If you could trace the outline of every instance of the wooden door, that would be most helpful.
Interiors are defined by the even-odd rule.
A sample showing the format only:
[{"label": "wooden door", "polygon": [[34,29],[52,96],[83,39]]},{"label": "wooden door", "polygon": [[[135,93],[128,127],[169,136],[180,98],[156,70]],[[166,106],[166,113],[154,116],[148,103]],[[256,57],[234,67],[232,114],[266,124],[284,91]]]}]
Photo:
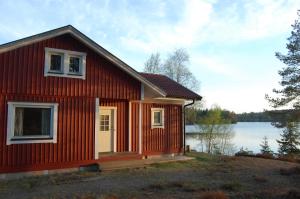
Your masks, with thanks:
[{"label": "wooden door", "polygon": [[100,133],[99,131],[100,138],[99,136],[100,142],[100,147],[99,151],[102,152],[111,152],[113,151],[114,137],[114,132],[113,123],[114,125],[113,109],[100,109],[100,119],[99,123],[100,125],[99,129]]}]

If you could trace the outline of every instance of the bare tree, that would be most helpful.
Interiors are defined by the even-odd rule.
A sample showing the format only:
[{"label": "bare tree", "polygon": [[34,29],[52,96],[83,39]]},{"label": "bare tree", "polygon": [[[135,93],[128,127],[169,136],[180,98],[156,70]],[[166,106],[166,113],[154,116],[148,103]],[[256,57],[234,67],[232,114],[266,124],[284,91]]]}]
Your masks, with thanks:
[{"label": "bare tree", "polygon": [[192,90],[197,91],[199,88],[199,82],[196,78],[190,71],[188,67],[189,61],[189,56],[186,50],[182,48],[178,49],[177,49],[167,57],[167,58],[162,65],[159,53],[151,54],[150,58],[146,61],[144,69],[144,72],[159,74],[162,74],[167,76],[175,81]]},{"label": "bare tree", "polygon": [[177,49],[171,54],[169,56],[163,65],[163,74],[164,74],[175,81],[181,84],[190,89],[195,90],[195,91],[199,89],[199,83],[195,77],[190,71],[188,67],[189,61],[189,56],[186,50],[182,48],[178,49]]},{"label": "bare tree", "polygon": [[161,66],[162,66],[161,62],[160,55],[159,53],[154,53],[156,54],[151,54],[150,58],[148,59],[144,65],[144,72],[158,74],[161,72]]}]

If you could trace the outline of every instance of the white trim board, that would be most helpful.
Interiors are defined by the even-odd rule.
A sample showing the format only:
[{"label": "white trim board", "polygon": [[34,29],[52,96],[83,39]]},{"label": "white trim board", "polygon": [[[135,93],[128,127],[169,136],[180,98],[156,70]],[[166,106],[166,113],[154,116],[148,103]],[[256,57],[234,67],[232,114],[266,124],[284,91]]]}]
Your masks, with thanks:
[{"label": "white trim board", "polygon": [[[15,102],[11,101],[7,103],[8,105],[7,127],[7,138],[6,143],[7,145],[16,144],[41,143],[57,143],[57,128],[58,122],[57,124],[58,114],[58,103],[51,103],[29,102]],[[49,108],[51,109],[50,128],[50,136],[37,136],[23,137],[25,138],[20,137],[19,136],[17,140],[11,140],[15,137],[14,134],[14,127],[15,109],[16,107],[33,108]]]},{"label": "white trim board", "polygon": [[[164,114],[165,116],[164,112],[164,108],[151,108],[151,129],[160,128],[164,129],[164,121],[165,123]],[[161,125],[158,125],[154,123],[154,112],[160,112],[161,114]]]},{"label": "white trim board", "polygon": [[[83,52],[72,51],[68,50],[51,48],[46,47],[45,50],[45,58],[44,71],[44,75],[45,77],[49,76],[53,76],[71,78],[83,79],[84,81],[86,78],[86,58],[87,54]],[[56,72],[52,72],[50,69],[51,55],[56,54],[62,56],[61,71]],[[70,57],[78,57],[80,60],[80,66],[79,64],[80,69],[79,73],[70,73],[69,70],[69,65],[70,65],[69,61]]]},{"label": "white trim board", "polygon": [[131,147],[132,143],[132,129],[131,125],[132,121],[132,115],[131,110],[132,112],[131,107],[132,109],[131,102],[129,102],[128,109],[129,109],[128,112],[128,124],[129,122],[128,127],[128,151],[131,152],[132,150],[132,145]]},{"label": "white trim board", "polygon": [[139,154],[142,154],[142,111],[143,105],[142,107],[142,103],[140,100],[139,105]]},{"label": "white trim board", "polygon": [[94,150],[95,154],[94,152],[94,158],[95,160],[99,159],[99,155],[97,149],[99,149],[99,128],[100,122],[99,124],[100,119],[100,115],[99,117],[100,111],[99,107],[100,101],[99,103],[99,98],[96,98],[95,101],[95,127],[94,132],[95,130],[94,134],[95,136],[94,140],[95,138],[94,142],[95,142],[94,148],[95,146]]}]

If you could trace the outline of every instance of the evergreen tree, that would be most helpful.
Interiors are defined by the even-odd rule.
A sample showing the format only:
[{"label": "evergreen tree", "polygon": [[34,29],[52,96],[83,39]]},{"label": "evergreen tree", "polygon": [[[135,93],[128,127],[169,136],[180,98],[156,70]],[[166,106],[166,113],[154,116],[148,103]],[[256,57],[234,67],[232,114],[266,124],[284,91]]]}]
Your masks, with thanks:
[{"label": "evergreen tree", "polygon": [[278,149],[279,154],[283,155],[299,153],[300,152],[298,148],[296,147],[300,145],[300,136],[297,126],[298,125],[294,122],[288,122],[287,125],[283,131],[283,132],[281,135],[281,139],[277,141],[279,145],[279,151]]},{"label": "evergreen tree", "polygon": [[[283,88],[279,89],[273,89],[273,91],[276,95],[276,97],[271,97],[266,94],[266,99],[269,101],[270,105],[275,108],[287,106],[293,106],[295,112],[299,112],[300,108],[300,43],[300,10],[297,11],[298,18],[292,26],[293,28],[291,35],[287,40],[289,41],[286,46],[287,50],[287,54],[276,53],[276,57],[286,65],[283,69],[278,72],[281,77],[280,85]],[[281,139],[276,141],[279,143],[279,153],[283,155],[288,154],[292,154],[297,152],[300,150],[296,147],[300,144],[299,140],[299,136],[298,127],[295,122],[299,121],[299,117],[294,114],[287,113],[282,116],[283,120],[274,124],[277,127],[284,127],[283,133],[281,135]]]},{"label": "evergreen tree", "polygon": [[291,35],[287,40],[288,40],[286,47],[288,51],[286,55],[282,54],[278,52],[276,53],[276,57],[285,64],[288,65],[278,72],[281,77],[280,85],[282,86],[282,89],[273,89],[273,92],[278,96],[274,98],[267,95],[266,94],[266,98],[274,108],[280,107],[288,105],[292,105],[296,109],[300,109],[300,52],[300,9],[297,14],[298,14],[298,18],[292,26],[293,28]]},{"label": "evergreen tree", "polygon": [[265,136],[264,135],[262,143],[260,144],[261,148],[261,154],[271,154],[274,152],[270,149],[268,141],[268,138]]}]

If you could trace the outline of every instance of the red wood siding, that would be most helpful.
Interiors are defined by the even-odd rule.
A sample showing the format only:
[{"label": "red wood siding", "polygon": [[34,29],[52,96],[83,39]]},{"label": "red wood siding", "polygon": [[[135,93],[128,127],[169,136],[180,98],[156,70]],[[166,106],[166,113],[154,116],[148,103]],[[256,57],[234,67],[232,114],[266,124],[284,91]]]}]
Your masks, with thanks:
[{"label": "red wood siding", "polygon": [[[123,99],[140,100],[140,83],[120,69],[76,40],[68,34],[61,36],[39,42],[0,54],[0,93],[5,94],[39,95],[64,96],[78,96],[97,97],[109,99]],[[86,65],[86,80],[72,78],[52,77],[44,77],[44,69],[45,47],[55,48],[83,52],[87,52]]]},{"label": "red wood siding", "polygon": [[[61,168],[86,164],[94,161],[95,98],[100,98],[100,106],[117,106],[118,110],[117,121],[117,151],[128,151],[128,100],[140,100],[140,83],[125,72],[75,39],[71,35],[67,34],[61,36],[39,42],[0,54],[0,169],[0,173],[17,171]],[[58,103],[59,105],[58,110],[57,143],[25,144],[20,144],[6,145],[6,134],[8,100],[9,101],[43,102]],[[60,77],[44,77],[44,67],[45,47],[62,49],[83,52],[87,52],[86,65],[86,80]]]},{"label": "red wood siding", "polygon": [[[34,96],[17,96],[9,95],[5,97],[1,95],[0,100],[0,172],[7,172],[18,169],[23,170],[25,169],[30,170],[36,168],[40,169],[55,165],[59,168],[69,164],[77,163],[77,165],[93,160],[94,148],[94,116],[95,100],[94,98],[78,97],[66,97]],[[7,101],[21,101],[44,102],[58,103],[58,120],[57,143],[29,144],[20,144],[6,145],[7,107]]]},{"label": "red wood siding", "polygon": [[[143,115],[142,128],[143,136],[142,145],[144,154],[167,153],[172,153],[181,152],[182,148],[183,141],[182,122],[182,105],[151,104],[145,103],[141,106],[143,106]],[[151,129],[151,108],[164,108],[164,128],[157,128]]]}]

